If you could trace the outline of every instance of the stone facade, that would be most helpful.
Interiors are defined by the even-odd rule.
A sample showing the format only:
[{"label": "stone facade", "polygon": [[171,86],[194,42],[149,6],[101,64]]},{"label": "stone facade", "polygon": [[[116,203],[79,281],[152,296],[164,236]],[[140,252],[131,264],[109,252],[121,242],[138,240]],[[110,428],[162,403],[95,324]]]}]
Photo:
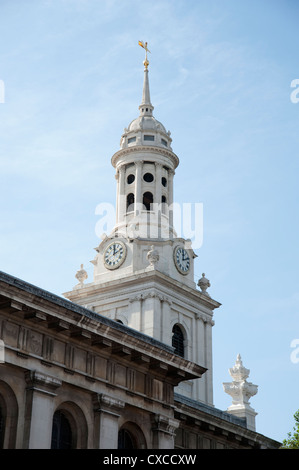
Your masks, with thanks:
[{"label": "stone facade", "polygon": [[[205,368],[176,355],[171,347],[137,331],[6,274],[0,271],[0,337],[5,347],[5,359],[0,365],[0,444],[2,448],[33,449],[47,449],[63,446],[80,449],[117,449],[123,446],[121,438],[132,448],[144,449],[249,448],[276,448],[278,443],[247,429],[245,420],[236,417],[173,392],[181,382],[192,380],[200,381],[206,372]],[[68,425],[68,442],[55,440],[55,418],[59,412]]]}]

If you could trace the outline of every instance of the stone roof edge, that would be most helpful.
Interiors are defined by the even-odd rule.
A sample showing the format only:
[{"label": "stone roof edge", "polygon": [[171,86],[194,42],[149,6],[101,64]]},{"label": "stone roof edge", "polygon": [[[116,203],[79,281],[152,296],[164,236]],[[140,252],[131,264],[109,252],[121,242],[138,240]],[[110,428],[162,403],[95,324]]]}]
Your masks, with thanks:
[{"label": "stone roof edge", "polygon": [[246,423],[246,418],[242,418],[238,417],[207,404],[195,400],[184,396],[174,392],[174,400],[175,404],[189,407],[207,414],[216,418],[221,419],[235,425],[242,427],[246,432],[252,436],[251,439],[257,442],[268,444],[269,442],[273,448],[279,448],[282,444],[276,440],[254,431],[248,430]]},{"label": "stone roof edge", "polygon": [[174,348],[151,337],[120,323],[103,316],[73,302],[36,286],[4,272],[0,270],[0,281],[4,282],[10,285],[18,288],[28,293],[35,295],[47,301],[52,302],[56,305],[69,310],[80,315],[85,316],[93,320],[100,321],[104,324],[117,330],[122,331],[127,334],[166,351],[173,354]]},{"label": "stone roof edge", "polygon": [[192,399],[179,394],[175,392],[174,397],[175,401],[179,402],[179,403],[209,414],[224,420],[243,427],[246,428],[246,418],[240,418],[233,415],[229,413],[216,408],[207,404]]}]

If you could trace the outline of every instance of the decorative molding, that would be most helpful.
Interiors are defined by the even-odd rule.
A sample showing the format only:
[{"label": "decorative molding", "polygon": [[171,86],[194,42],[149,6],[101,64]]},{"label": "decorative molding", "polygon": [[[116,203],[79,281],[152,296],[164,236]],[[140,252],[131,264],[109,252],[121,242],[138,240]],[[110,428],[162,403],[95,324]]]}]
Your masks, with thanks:
[{"label": "decorative molding", "polygon": [[155,267],[159,260],[159,252],[155,248],[153,244],[150,248],[150,250],[148,251],[146,256],[148,261],[150,264],[150,265]]},{"label": "decorative molding", "polygon": [[33,390],[37,391],[51,395],[56,396],[55,391],[58,388],[62,385],[62,381],[57,378],[41,372],[34,370],[30,370],[25,372],[25,380],[27,384],[27,390]]},{"label": "decorative molding", "polygon": [[112,156],[111,161],[112,165],[116,168],[116,160],[121,157],[124,156],[138,152],[147,153],[157,153],[169,158],[172,162],[175,168],[177,167],[179,163],[179,159],[176,154],[169,150],[162,148],[154,146],[136,146],[132,147],[128,147],[123,149],[121,149]]},{"label": "decorative molding", "polygon": [[125,402],[121,400],[117,399],[114,398],[105,394],[94,394],[93,397],[93,401],[94,411],[101,412],[105,411],[104,412],[120,410],[124,408],[125,406]]},{"label": "decorative molding", "polygon": [[135,301],[141,301],[145,300],[149,298],[156,298],[160,300],[162,302],[169,303],[167,304],[172,305],[172,300],[167,296],[157,292],[153,290],[152,290],[142,294],[138,294],[133,296],[129,298],[129,302],[131,303]]},{"label": "decorative molding", "polygon": [[161,432],[174,436],[176,431],[180,424],[180,421],[160,414],[153,414],[152,417],[152,431]]}]

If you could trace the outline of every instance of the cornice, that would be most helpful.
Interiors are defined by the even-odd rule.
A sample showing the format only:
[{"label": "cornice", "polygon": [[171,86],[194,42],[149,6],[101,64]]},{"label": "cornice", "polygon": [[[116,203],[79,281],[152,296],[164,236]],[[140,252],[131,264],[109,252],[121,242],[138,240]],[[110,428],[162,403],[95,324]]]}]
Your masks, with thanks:
[{"label": "cornice", "polygon": [[[106,352],[109,348],[111,354],[123,356],[124,351],[129,361],[135,360],[135,356],[141,355],[149,357],[146,363],[155,369],[155,374],[166,374],[168,379],[176,385],[183,380],[198,378],[206,372],[206,368],[175,355],[172,347],[138,331],[110,319],[34,286],[0,271],[0,293],[2,300],[0,314],[3,311],[5,317],[13,312],[15,321],[19,318],[23,323],[24,327],[31,324],[36,326],[37,321],[42,332],[44,328],[51,331],[56,335],[67,338],[76,338],[83,344],[97,346],[105,343]],[[31,307],[26,308],[29,302]]]},{"label": "cornice", "polygon": [[[170,277],[155,269],[156,270],[150,270],[138,271],[138,272],[120,279],[115,279],[101,283],[92,283],[88,284],[83,288],[84,292],[84,295],[95,296],[103,298],[111,295],[111,291],[118,292],[118,296],[123,297],[123,292],[119,289],[132,287],[137,290],[139,285],[144,283],[146,280],[153,285],[147,285],[146,288],[149,289],[156,287],[153,283],[158,282],[160,287],[163,286],[167,289],[168,288],[175,289],[175,292],[181,293],[188,297],[188,301],[197,303],[198,302],[210,310],[221,307],[221,303],[220,303],[196,289],[190,287]],[[75,302],[81,297],[80,290],[78,291],[73,290],[64,294]],[[137,295],[132,290],[131,297]]]},{"label": "cornice", "polygon": [[174,166],[174,170],[178,165],[179,163],[179,159],[176,154],[171,151],[170,150],[154,146],[132,146],[134,147],[124,148],[126,149],[121,149],[114,154],[111,159],[111,164],[112,162],[113,167],[116,167],[116,162],[120,157],[139,152],[148,153],[156,153],[168,158],[171,160]]}]

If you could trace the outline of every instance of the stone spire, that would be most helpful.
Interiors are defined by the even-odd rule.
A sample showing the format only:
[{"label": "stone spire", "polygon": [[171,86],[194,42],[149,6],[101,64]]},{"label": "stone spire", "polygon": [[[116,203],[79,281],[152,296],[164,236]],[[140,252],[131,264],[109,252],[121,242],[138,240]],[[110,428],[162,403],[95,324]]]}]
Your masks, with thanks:
[{"label": "stone spire", "polygon": [[[172,143],[171,135],[170,131],[167,131],[163,124],[154,117],[153,114],[154,107],[151,103],[149,81],[149,73],[148,68],[149,62],[147,58],[147,52],[150,52],[147,47],[147,43],[139,41],[139,45],[144,48],[146,52],[146,56],[143,62],[144,66],[144,73],[142,97],[141,103],[139,106],[139,116],[131,122],[127,128],[125,128],[120,141],[120,148],[121,150],[138,146],[153,147],[159,147],[162,149],[170,151],[169,155],[172,161],[169,165],[164,160],[163,167],[169,166],[168,167],[174,170],[179,163],[178,157],[172,153],[171,143]],[[115,156],[120,155],[117,152],[112,158],[112,165],[116,166]]]},{"label": "stone spire", "polygon": [[232,414],[239,417],[246,418],[247,426],[248,429],[255,431],[255,417],[257,414],[254,409],[250,406],[249,399],[256,394],[258,390],[258,386],[246,381],[249,376],[250,370],[245,368],[243,365],[240,354],[238,354],[235,365],[228,370],[233,380],[231,383],[223,383],[224,391],[232,397],[232,404],[227,411]]},{"label": "stone spire", "polygon": [[141,103],[139,107],[140,113],[140,115],[152,115],[152,112],[154,108],[152,104],[151,105],[150,95],[149,82],[148,73],[148,69],[144,69],[144,77],[143,88],[142,99]]},{"label": "stone spire", "polygon": [[149,82],[148,73],[148,68],[149,62],[147,58],[147,52],[150,52],[147,47],[147,42],[143,43],[142,41],[139,41],[139,45],[145,49],[146,54],[145,59],[143,63],[145,68],[144,69],[144,77],[143,88],[142,99],[141,103],[139,107],[141,117],[142,116],[147,115],[147,116],[151,116],[154,108],[151,103],[150,96]]}]

